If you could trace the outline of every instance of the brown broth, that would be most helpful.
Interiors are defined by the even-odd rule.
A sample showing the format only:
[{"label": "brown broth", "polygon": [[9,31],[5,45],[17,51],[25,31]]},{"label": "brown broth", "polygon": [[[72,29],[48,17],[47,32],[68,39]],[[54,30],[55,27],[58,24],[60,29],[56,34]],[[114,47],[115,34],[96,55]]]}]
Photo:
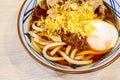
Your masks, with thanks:
[{"label": "brown broth", "polygon": [[[119,26],[118,21],[115,14],[112,10],[108,5],[108,4],[105,3],[105,4],[107,8],[105,11],[105,15],[103,20],[105,21],[109,21],[113,23],[118,30],[119,28]],[[45,18],[47,15],[47,10],[45,10],[41,8],[38,6],[37,6],[33,13],[31,22],[37,21],[40,20],[40,16],[43,16]],[[95,62],[101,59],[110,52],[105,53],[107,54],[97,55],[96,55],[92,58],[91,59]],[[62,61],[55,62],[63,65],[67,65],[68,67],[68,65],[72,67],[70,63],[64,60]],[[58,54],[54,55],[57,56],[61,56]],[[63,50],[66,50],[64,48],[63,46]],[[44,38],[46,39],[45,36]],[[108,34],[108,36],[109,36],[109,35]],[[49,53],[49,55],[50,55],[50,54]]]},{"label": "brown broth", "polygon": [[40,20],[41,16],[43,16],[45,18],[47,15],[47,10],[40,8],[40,6],[37,6],[33,13],[32,17],[32,21],[36,21]]},{"label": "brown broth", "polygon": [[119,23],[116,15],[110,6],[106,3],[105,4],[107,8],[105,11],[105,15],[104,20],[106,21],[110,21],[114,24],[117,29],[119,29]]}]

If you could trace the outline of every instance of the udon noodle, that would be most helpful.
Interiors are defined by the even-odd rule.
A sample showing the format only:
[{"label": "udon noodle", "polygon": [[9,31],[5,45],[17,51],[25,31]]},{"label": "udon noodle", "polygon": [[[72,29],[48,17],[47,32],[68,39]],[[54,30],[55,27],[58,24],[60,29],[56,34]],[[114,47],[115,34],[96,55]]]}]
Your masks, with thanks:
[{"label": "udon noodle", "polygon": [[[111,48],[109,49],[110,48],[103,50],[95,50],[91,48],[87,41],[87,36],[91,36],[94,37],[94,35],[91,35],[90,32],[94,30],[94,27],[89,28],[87,27],[90,21],[97,20],[101,20],[109,22],[115,25],[116,26],[117,25],[115,17],[107,6],[106,7],[102,0],[98,0],[99,1],[100,1],[98,5],[95,6],[92,5],[92,0],[53,0],[52,3],[47,0],[41,0],[39,4],[36,8],[31,16],[32,17],[30,21],[29,32],[29,33],[31,37],[31,43],[33,47],[40,55],[44,56],[47,60],[64,65],[69,65],[67,66],[74,65],[88,65],[93,63],[99,60],[100,59],[109,52],[110,52]],[[77,27],[79,26],[83,28],[81,28]],[[86,26],[84,29],[83,26]],[[98,1],[96,0],[95,0],[93,1]],[[95,5],[95,2],[93,4]],[[109,14],[108,12],[109,10]]]}]

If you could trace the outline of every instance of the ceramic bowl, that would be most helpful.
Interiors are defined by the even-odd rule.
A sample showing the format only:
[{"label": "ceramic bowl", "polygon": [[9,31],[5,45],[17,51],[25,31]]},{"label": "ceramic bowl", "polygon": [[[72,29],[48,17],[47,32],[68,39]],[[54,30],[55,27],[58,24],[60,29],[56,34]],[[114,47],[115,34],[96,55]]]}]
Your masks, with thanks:
[{"label": "ceramic bowl", "polygon": [[[19,37],[24,47],[30,54],[34,58],[39,62],[45,66],[47,66],[47,67],[56,71],[57,71],[65,73],[86,73],[96,71],[101,69],[107,66],[116,60],[120,55],[120,40],[118,40],[118,42],[114,50],[110,53],[103,59],[99,61],[95,64],[91,66],[81,67],[75,68],[77,69],[63,67],[61,66],[55,65],[57,64],[52,63],[47,60],[42,56],[37,53],[32,47],[29,39],[28,30],[28,26],[29,18],[36,6],[39,2],[41,0],[25,0],[25,2],[23,2],[23,4],[20,10],[18,18],[18,31]],[[120,20],[120,1],[118,0],[105,0],[106,3],[109,4],[109,5],[115,13],[116,14],[118,19]]]}]

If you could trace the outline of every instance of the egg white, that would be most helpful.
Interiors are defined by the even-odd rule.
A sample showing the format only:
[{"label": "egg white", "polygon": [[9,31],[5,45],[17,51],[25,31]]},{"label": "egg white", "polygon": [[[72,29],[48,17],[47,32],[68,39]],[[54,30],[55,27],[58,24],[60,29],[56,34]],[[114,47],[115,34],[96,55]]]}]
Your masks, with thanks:
[{"label": "egg white", "polygon": [[92,24],[96,29],[90,33],[95,36],[97,37],[89,37],[88,35],[87,41],[88,43],[91,47],[92,48],[96,50],[102,50],[109,49],[115,46],[116,42],[118,38],[118,32],[114,25],[111,24],[104,21],[93,21],[89,24]]}]

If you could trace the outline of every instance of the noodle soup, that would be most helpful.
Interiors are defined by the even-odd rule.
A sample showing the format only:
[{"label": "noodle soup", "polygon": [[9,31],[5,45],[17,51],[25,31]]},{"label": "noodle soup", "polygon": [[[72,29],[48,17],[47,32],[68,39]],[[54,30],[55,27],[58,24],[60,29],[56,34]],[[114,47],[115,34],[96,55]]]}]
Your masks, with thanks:
[{"label": "noodle soup", "polygon": [[116,16],[113,12],[110,7],[101,0],[94,0],[97,2],[96,3],[91,0],[86,1],[78,0],[53,0],[52,4],[49,0],[41,0],[33,12],[31,16],[29,24],[28,31],[29,32],[32,46],[35,50],[37,52],[48,60],[58,65],[60,65],[75,68],[79,67],[84,66],[92,65],[104,58],[104,56],[108,55],[115,46],[117,42],[118,38],[118,34],[119,26]]}]

